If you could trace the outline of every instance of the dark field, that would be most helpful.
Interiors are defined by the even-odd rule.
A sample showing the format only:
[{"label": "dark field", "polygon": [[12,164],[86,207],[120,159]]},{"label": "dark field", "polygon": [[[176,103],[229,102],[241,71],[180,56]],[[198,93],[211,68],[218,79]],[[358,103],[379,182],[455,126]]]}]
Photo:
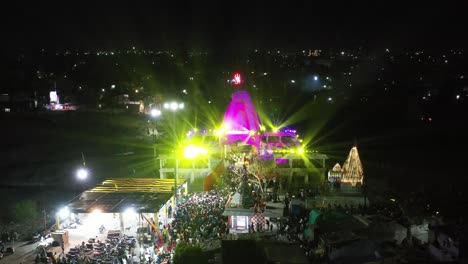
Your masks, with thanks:
[{"label": "dark field", "polygon": [[[18,114],[2,116],[2,131],[0,157],[1,178],[0,187],[1,206],[3,211],[10,205],[19,199],[33,198],[46,208],[54,207],[57,203],[64,202],[73,197],[85,188],[100,182],[106,178],[135,176],[139,177],[155,175],[153,156],[152,139],[145,134],[146,119],[142,116],[137,115],[75,112],[64,112],[60,113]],[[79,182],[75,177],[77,169],[82,165],[82,152],[84,153],[86,164],[90,171],[90,176],[87,181]]]}]

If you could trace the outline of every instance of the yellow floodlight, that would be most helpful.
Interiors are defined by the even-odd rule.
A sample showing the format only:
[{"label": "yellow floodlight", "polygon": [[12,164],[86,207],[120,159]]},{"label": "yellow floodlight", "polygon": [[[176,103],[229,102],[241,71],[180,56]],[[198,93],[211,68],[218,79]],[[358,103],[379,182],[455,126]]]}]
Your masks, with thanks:
[{"label": "yellow floodlight", "polygon": [[197,146],[191,145],[189,145],[185,147],[183,153],[185,158],[189,159],[193,159],[199,156],[200,155],[206,155],[208,154],[208,150],[205,148]]}]

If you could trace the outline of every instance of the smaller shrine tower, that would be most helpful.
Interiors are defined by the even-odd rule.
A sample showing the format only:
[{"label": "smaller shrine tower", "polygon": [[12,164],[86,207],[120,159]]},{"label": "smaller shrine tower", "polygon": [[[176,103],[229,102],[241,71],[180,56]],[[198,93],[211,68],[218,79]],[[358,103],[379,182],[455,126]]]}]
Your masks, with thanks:
[{"label": "smaller shrine tower", "polygon": [[358,151],[356,146],[354,146],[350,151],[348,156],[342,167],[342,183],[347,184],[351,184],[352,186],[361,185],[362,185],[364,176],[362,164],[359,157]]}]

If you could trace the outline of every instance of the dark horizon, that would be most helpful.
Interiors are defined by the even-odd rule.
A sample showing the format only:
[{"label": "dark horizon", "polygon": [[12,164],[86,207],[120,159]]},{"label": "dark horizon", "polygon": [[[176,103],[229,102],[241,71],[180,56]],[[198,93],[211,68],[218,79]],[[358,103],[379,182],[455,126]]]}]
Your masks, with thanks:
[{"label": "dark horizon", "polygon": [[95,6],[71,6],[66,8],[55,5],[41,3],[40,6],[14,7],[4,10],[3,19],[3,45],[10,49],[26,50],[32,48],[59,49],[118,49],[131,46],[147,48],[184,50],[197,49],[226,50],[243,50],[255,48],[301,48],[312,47],[323,48],[327,47],[342,48],[362,45],[377,47],[401,48],[405,47],[438,48],[442,47],[459,48],[467,46],[468,42],[465,34],[467,27],[463,20],[463,5],[440,3],[415,6],[382,3],[373,5],[353,4],[319,4],[307,2],[286,7],[269,4],[255,4],[229,3],[225,5],[181,4],[177,6],[163,5]]}]

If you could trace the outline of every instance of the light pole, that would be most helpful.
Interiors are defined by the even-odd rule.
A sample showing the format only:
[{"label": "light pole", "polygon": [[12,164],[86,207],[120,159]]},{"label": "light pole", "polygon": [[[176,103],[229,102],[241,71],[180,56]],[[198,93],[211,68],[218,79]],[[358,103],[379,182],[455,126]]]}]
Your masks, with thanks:
[{"label": "light pole", "polygon": [[156,123],[156,119],[161,115],[161,111],[158,109],[153,109],[150,111],[151,119],[152,117],[151,125],[152,125],[151,129],[151,133],[153,137],[153,156],[155,171],[156,171],[157,166],[156,157],[157,159],[156,142],[157,132]]},{"label": "light pole", "polygon": [[[178,162],[176,148],[177,150],[177,141],[176,126],[176,122],[175,113],[179,110],[185,109],[184,108],[184,103],[174,102],[175,101],[171,102],[168,102],[163,105],[165,110],[166,109],[172,111],[173,119],[173,127],[174,145],[173,147],[175,164],[174,173],[174,199],[176,207],[177,205],[177,180],[178,176],[177,172]],[[175,211],[175,208],[173,208],[173,211]]]},{"label": "light pole", "polygon": [[81,189],[80,191],[83,191],[85,188],[85,183],[87,180],[89,176],[89,171],[86,166],[84,153],[82,152],[81,151],[83,164],[76,172],[76,177],[80,183]]}]

